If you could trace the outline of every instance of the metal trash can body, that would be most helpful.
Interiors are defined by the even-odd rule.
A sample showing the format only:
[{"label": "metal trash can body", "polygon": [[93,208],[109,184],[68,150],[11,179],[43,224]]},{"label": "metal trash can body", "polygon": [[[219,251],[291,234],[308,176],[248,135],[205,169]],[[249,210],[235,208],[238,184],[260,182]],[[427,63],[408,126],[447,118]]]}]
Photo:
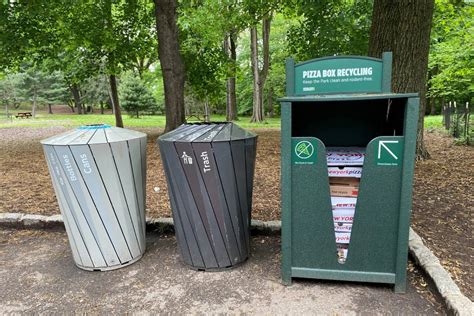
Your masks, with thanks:
[{"label": "metal trash can body", "polygon": [[145,192],[146,170],[146,134],[106,125],[87,126],[41,141],[43,147],[74,259],[77,266],[85,270],[96,271],[113,270],[130,264],[141,258],[145,250]]},{"label": "metal trash can body", "polygon": [[229,268],[243,262],[248,258],[253,182],[256,152],[257,135],[244,130],[232,123],[213,123],[211,124],[185,124],[158,139],[162,159],[168,183],[168,189],[179,248],[184,262],[194,268],[200,270],[217,270]]}]

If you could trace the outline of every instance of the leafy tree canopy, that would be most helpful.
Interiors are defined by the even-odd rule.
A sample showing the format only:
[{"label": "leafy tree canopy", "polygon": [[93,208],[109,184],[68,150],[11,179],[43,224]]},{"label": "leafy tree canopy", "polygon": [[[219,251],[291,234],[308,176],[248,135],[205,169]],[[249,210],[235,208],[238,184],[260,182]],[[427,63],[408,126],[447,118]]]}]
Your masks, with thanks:
[{"label": "leafy tree canopy", "polygon": [[290,53],[299,61],[320,57],[335,55],[366,55],[368,48],[368,41],[373,2],[372,0],[367,1],[349,0],[326,0],[322,1],[304,0],[297,0],[289,2],[294,6],[299,23],[290,29],[288,35],[288,44]]},{"label": "leafy tree canopy", "polygon": [[436,0],[435,5],[429,62],[429,72],[430,74],[428,96],[435,98],[440,98],[446,101],[454,100],[463,101],[473,101],[474,93],[474,4],[469,4],[462,1]]}]

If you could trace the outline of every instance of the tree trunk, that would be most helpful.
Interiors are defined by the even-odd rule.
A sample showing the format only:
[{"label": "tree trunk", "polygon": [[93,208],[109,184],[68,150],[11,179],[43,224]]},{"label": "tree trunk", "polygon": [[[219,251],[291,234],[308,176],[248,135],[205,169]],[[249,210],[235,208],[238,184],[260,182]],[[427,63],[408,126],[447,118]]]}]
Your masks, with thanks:
[{"label": "tree trunk", "polygon": [[52,110],[52,106],[49,102],[48,104],[48,114],[53,114]]},{"label": "tree trunk", "polygon": [[37,93],[36,89],[34,89],[33,94],[33,99],[32,112],[32,116],[34,119],[36,114],[37,98]]},{"label": "tree trunk", "polygon": [[104,103],[102,102],[100,102],[100,112],[103,116],[104,112]]},{"label": "tree trunk", "polygon": [[122,118],[121,113],[119,102],[117,87],[116,76],[114,75],[110,75],[109,80],[110,78],[110,86],[111,90],[112,104],[114,111],[115,119],[116,123],[116,127],[120,127],[122,128],[124,127]]},{"label": "tree trunk", "polygon": [[263,117],[261,115],[261,109],[260,111],[261,106],[260,102],[259,102],[261,98],[259,93],[260,93],[259,87],[260,75],[258,65],[258,44],[257,31],[256,26],[252,26],[250,30],[251,40],[251,60],[253,79],[253,110],[252,115],[251,122],[259,122],[263,121]]},{"label": "tree trunk", "polygon": [[269,118],[273,118],[274,114],[273,97],[273,87],[271,84],[268,90],[267,101],[268,112],[268,116]]},{"label": "tree trunk", "polygon": [[70,107],[72,113],[75,113],[74,107],[74,103],[72,101],[68,101],[68,107]]},{"label": "tree trunk", "polygon": [[416,153],[418,159],[429,158],[429,154],[423,142],[423,126],[426,103],[426,82],[431,26],[434,4],[434,0],[401,1],[393,0],[375,0],[374,4],[369,42],[369,56],[378,57],[385,51],[393,51],[393,60],[392,91],[397,92],[418,92],[420,96],[420,108],[418,125]]},{"label": "tree trunk", "polygon": [[164,90],[165,96],[165,109],[166,121],[165,132],[171,131],[180,125],[185,122],[184,97],[185,69],[180,51],[176,9],[177,5],[177,0],[155,0],[155,13],[160,63],[163,75]]},{"label": "tree trunk", "polygon": [[206,97],[206,100],[204,104],[204,121],[206,122],[210,122],[209,105],[208,99]]},{"label": "tree trunk", "polygon": [[271,19],[271,15],[263,18],[262,23],[262,39],[263,61],[262,70],[259,69],[258,60],[258,40],[257,31],[255,26],[251,27],[251,59],[253,75],[253,112],[251,122],[261,122],[264,120],[263,95],[265,83],[270,65],[269,52],[269,43]]},{"label": "tree trunk", "polygon": [[231,77],[227,78],[226,87],[227,100],[226,107],[226,117],[227,121],[232,121],[237,120],[237,109],[236,86],[236,65],[237,61],[236,48],[236,37],[235,30],[232,30],[226,37],[224,44],[224,48],[226,53],[230,58],[231,65],[230,70],[230,76]]},{"label": "tree trunk", "polygon": [[74,104],[77,110],[77,114],[82,114],[82,109],[80,93],[78,85],[74,83],[70,87],[74,100]]},{"label": "tree trunk", "polygon": [[430,98],[428,102],[429,102],[431,106],[430,107],[430,115],[435,115],[436,109],[436,99],[432,98]]}]

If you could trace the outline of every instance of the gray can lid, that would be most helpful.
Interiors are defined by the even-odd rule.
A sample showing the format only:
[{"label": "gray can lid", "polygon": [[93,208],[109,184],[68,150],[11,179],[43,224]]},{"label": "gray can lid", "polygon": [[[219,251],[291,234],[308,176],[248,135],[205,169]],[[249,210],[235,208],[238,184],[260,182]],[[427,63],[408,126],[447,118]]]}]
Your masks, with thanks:
[{"label": "gray can lid", "polygon": [[117,142],[126,141],[134,139],[146,137],[146,134],[136,131],[111,126],[102,124],[97,124],[93,125],[82,126],[74,130],[42,140],[40,144],[47,145],[57,145],[61,146],[72,145],[78,145],[97,144]]},{"label": "gray can lid", "polygon": [[220,123],[187,123],[180,126],[176,129],[159,137],[159,141],[184,142],[203,143],[229,141],[242,140],[252,138],[257,138],[256,134],[241,128],[241,127],[231,122],[224,122]]}]

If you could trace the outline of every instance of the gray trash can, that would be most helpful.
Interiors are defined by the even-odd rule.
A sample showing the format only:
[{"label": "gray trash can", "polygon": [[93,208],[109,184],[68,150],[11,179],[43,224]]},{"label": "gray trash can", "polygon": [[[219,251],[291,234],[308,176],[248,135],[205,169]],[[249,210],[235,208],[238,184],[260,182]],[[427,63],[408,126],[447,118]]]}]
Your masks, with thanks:
[{"label": "gray trash can", "polygon": [[168,184],[168,188],[175,227],[176,236],[181,254],[185,263],[198,270],[217,270],[229,268],[243,262],[248,258],[253,182],[257,136],[232,123],[205,123],[201,124],[185,124],[159,138],[158,142]]},{"label": "gray trash can", "polygon": [[83,126],[75,130],[41,141],[45,154],[57,198],[76,265],[84,270],[99,271],[116,269],[130,264],[141,258],[145,250],[145,198],[146,152],[146,134],[106,125]]}]

